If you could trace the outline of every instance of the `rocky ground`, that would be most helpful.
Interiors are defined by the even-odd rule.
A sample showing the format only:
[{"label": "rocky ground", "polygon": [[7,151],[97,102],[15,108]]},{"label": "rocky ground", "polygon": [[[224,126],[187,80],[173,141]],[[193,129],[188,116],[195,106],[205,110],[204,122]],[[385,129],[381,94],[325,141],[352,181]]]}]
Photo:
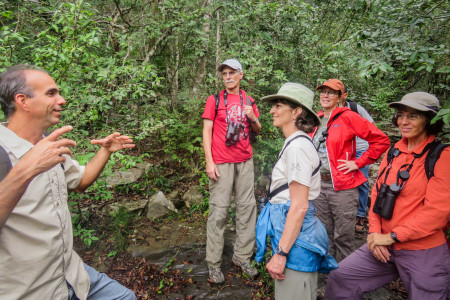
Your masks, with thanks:
[{"label": "rocky ground", "polygon": [[[152,221],[142,218],[131,225],[128,234],[129,244],[125,251],[115,254],[113,250],[118,241],[110,236],[104,238],[92,248],[88,248],[77,240],[77,250],[85,261],[92,266],[114,278],[135,291],[139,299],[273,299],[271,287],[267,285],[268,275],[264,273],[253,280],[243,276],[239,269],[231,263],[232,247],[235,235],[234,227],[229,223],[226,231],[224,252],[222,269],[226,277],[225,285],[215,285],[209,282],[207,268],[204,261],[205,253],[205,227],[206,217],[200,214],[194,214],[187,218],[175,214],[163,220]],[[393,282],[367,295],[365,299],[385,299],[395,300],[408,299],[400,282]],[[318,299],[321,299],[326,283],[326,275],[321,275],[319,279]],[[365,243],[366,234],[357,234],[356,240],[358,245]],[[100,229],[111,227],[99,218],[97,221]]]},{"label": "rocky ground", "polygon": [[[235,236],[232,212],[226,232],[222,269],[226,277],[226,282],[222,285],[215,285],[208,281],[208,273],[205,261],[206,223],[207,217],[204,211],[204,196],[197,172],[179,175],[176,167],[166,168],[167,162],[148,162],[139,164],[125,171],[118,170],[105,179],[113,194],[108,201],[94,201],[94,194],[80,199],[77,208],[78,214],[83,216],[82,226],[96,231],[91,232],[74,229],[81,234],[75,238],[75,248],[84,261],[130,288],[136,293],[138,299],[273,299],[272,281],[262,265],[258,266],[260,275],[253,280],[242,275],[239,268],[231,264],[232,246]],[[365,299],[395,300],[408,299],[400,280],[396,281],[366,295]],[[259,178],[256,194],[258,198],[263,192],[268,182],[268,178]],[[319,278],[318,300],[323,295],[327,276],[322,274]],[[365,244],[366,234],[356,234],[356,242],[358,246]],[[371,170],[371,185],[378,170],[375,164]],[[162,191],[154,190],[156,182]],[[96,242],[90,235],[100,238]],[[150,181],[153,186],[147,186]],[[168,190],[168,186],[175,187]],[[93,243],[88,246],[89,240]]]}]

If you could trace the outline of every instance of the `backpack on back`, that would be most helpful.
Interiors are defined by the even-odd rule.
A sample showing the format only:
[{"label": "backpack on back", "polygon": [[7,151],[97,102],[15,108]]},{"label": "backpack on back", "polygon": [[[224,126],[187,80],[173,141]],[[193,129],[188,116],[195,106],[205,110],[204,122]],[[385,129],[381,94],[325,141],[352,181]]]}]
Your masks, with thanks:
[{"label": "backpack on back", "polygon": [[[434,176],[434,167],[442,152],[448,145],[440,142],[440,141],[435,140],[428,145],[430,145],[425,160],[425,170],[428,181],[430,178]],[[389,150],[387,154],[387,160],[388,166],[395,156],[394,151],[399,150],[393,146],[395,145],[392,145]]]},{"label": "backpack on back", "polygon": [[345,101],[349,103],[349,107],[352,111],[357,113],[359,114],[358,110],[357,109],[357,103],[351,100],[347,100]]}]

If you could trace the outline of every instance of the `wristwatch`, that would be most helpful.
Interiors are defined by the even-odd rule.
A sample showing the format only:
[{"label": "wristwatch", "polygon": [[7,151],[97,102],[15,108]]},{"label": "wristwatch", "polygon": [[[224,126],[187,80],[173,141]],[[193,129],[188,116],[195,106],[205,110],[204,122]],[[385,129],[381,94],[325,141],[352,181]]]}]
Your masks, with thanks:
[{"label": "wristwatch", "polygon": [[252,123],[257,123],[258,122],[258,118],[254,118],[256,119],[253,121],[250,122]]},{"label": "wristwatch", "polygon": [[275,253],[285,257],[288,257],[288,253],[284,252],[280,246],[278,245],[275,250]]},{"label": "wristwatch", "polygon": [[390,236],[395,242],[399,242],[399,241],[395,232],[391,232]]}]

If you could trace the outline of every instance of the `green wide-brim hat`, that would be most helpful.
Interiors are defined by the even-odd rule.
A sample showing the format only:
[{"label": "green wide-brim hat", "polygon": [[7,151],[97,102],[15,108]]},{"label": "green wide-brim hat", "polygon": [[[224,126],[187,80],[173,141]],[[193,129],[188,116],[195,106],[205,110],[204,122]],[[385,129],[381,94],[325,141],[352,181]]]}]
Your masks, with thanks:
[{"label": "green wide-brim hat", "polygon": [[266,102],[272,102],[278,99],[284,99],[299,105],[303,108],[307,110],[314,118],[315,122],[315,126],[320,125],[320,120],[316,113],[312,109],[313,102],[314,98],[314,92],[302,84],[289,82],[284,84],[279,90],[277,94],[266,96],[261,98],[261,101]]}]

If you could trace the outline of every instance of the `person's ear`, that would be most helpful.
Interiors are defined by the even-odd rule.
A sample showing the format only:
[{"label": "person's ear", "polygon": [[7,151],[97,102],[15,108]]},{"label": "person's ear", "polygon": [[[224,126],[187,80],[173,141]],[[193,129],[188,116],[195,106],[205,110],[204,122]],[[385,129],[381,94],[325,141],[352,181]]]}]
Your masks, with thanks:
[{"label": "person's ear", "polygon": [[29,98],[27,95],[19,93],[15,95],[14,100],[16,107],[26,111],[30,110],[29,109]]},{"label": "person's ear", "polygon": [[300,107],[296,107],[294,111],[294,120],[296,119],[300,116],[303,111],[304,110]]}]

